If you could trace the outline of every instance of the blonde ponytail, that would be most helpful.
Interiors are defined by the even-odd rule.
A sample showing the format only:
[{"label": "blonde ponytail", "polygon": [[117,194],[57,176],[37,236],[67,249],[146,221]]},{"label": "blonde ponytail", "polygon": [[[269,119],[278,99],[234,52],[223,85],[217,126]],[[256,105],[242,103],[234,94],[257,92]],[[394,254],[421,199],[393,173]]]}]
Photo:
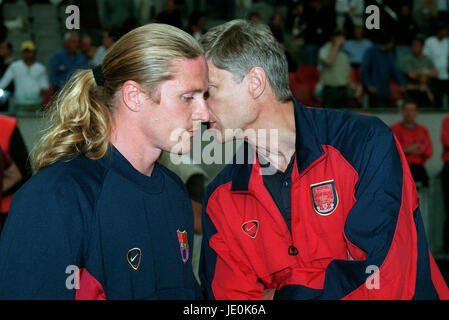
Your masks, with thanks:
[{"label": "blonde ponytail", "polygon": [[57,161],[65,158],[70,159],[77,155],[83,154],[93,160],[102,158],[107,150],[112,117],[111,112],[104,102],[100,101],[101,97],[99,93],[102,89],[97,87],[93,75],[92,70],[83,70],[75,74],[58,94],[50,106],[48,117],[50,125],[36,147],[33,151],[34,165],[35,170],[38,171],[51,164]]}]

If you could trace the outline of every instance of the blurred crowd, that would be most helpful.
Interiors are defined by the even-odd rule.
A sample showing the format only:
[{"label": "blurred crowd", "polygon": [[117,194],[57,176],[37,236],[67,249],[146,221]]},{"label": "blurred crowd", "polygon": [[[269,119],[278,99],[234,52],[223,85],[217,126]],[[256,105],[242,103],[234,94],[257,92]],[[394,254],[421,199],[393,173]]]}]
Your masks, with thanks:
[{"label": "blurred crowd", "polygon": [[[185,30],[198,39],[212,26],[234,18],[245,18],[257,23],[267,23],[285,51],[289,62],[291,88],[294,96],[306,104],[337,108],[360,107],[382,108],[395,107],[405,99],[413,99],[422,107],[442,108],[447,105],[447,97],[449,85],[448,65],[449,47],[447,35],[448,23],[448,0],[392,0],[388,1],[362,0],[232,0],[225,1],[211,0],[115,0],[79,1],[43,0],[37,1],[11,0],[1,2],[0,51],[0,71],[1,75],[0,88],[14,95],[17,105],[26,109],[45,104],[54,92],[61,88],[75,70],[100,64],[107,51],[121,35],[133,28],[151,22],[171,24]],[[79,7],[81,21],[79,30],[68,30],[65,25],[68,14],[65,10],[71,3]],[[365,22],[369,18],[379,20],[379,29],[366,29]],[[365,12],[366,7],[373,4],[379,9],[379,16],[373,17]],[[16,14],[8,14],[14,6],[18,8]],[[23,75],[27,66],[33,71],[29,74]],[[0,110],[8,109],[4,102]]]},{"label": "blurred crowd", "polygon": [[[448,70],[449,46],[447,34],[449,17],[448,0],[230,0],[226,1],[210,0],[99,0],[95,1],[43,0],[26,1],[22,0],[10,0],[1,2],[0,51],[0,89],[12,94],[18,107],[26,110],[47,103],[53,93],[60,89],[75,70],[100,64],[107,51],[121,35],[138,26],[151,22],[171,24],[185,30],[198,39],[212,26],[236,18],[245,18],[257,23],[267,23],[285,51],[289,62],[291,90],[297,99],[308,105],[338,108],[385,108],[398,106],[406,99],[413,99],[421,107],[445,108],[448,103],[449,77]],[[73,3],[80,9],[80,30],[68,30],[65,25],[68,14],[65,9]],[[366,24],[367,19],[378,19],[379,29],[367,29]],[[374,4],[378,12],[365,12],[367,7]],[[8,107],[4,102],[0,106],[0,111],[5,111]],[[16,6],[17,14],[10,14]],[[31,72],[23,72],[29,68]]]}]

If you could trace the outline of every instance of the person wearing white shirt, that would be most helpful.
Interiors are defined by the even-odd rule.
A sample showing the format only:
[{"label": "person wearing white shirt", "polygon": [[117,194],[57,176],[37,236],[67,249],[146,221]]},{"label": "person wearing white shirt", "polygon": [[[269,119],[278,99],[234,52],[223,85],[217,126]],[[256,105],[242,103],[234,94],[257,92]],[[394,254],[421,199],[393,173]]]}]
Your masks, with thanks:
[{"label": "person wearing white shirt", "polygon": [[103,64],[102,63],[104,58],[108,51],[120,37],[121,35],[119,28],[115,27],[109,27],[103,34],[102,45],[98,48],[94,57],[93,56],[92,65],[95,65],[94,66]]},{"label": "person wearing white shirt", "polygon": [[335,0],[335,11],[337,15],[336,19],[337,27],[339,28],[343,28],[345,23],[346,18],[349,17],[354,25],[362,25],[363,21],[363,16],[365,8],[364,0]]},{"label": "person wearing white shirt", "polygon": [[14,96],[15,104],[18,106],[30,106],[41,105],[43,102],[43,97],[49,88],[49,83],[45,67],[41,64],[35,61],[35,47],[32,41],[24,41],[21,47],[22,59],[12,63],[5,72],[0,81],[0,89],[5,89],[13,80],[15,87]]},{"label": "person wearing white shirt", "polygon": [[449,41],[447,37],[448,31],[447,27],[443,24],[441,24],[437,27],[435,36],[432,36],[426,39],[424,45],[423,54],[428,57],[432,60],[436,69],[438,73],[438,78],[434,81],[435,97],[435,105],[438,107],[442,107],[443,99],[442,101],[442,96],[449,93],[449,74],[448,70],[449,54]]}]

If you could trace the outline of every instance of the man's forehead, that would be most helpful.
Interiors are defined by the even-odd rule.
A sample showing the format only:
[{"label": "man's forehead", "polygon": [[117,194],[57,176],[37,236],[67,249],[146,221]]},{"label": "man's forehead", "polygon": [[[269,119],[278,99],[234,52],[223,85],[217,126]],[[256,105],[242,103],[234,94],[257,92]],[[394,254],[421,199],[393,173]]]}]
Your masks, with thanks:
[{"label": "man's forehead", "polygon": [[223,69],[221,69],[215,66],[212,61],[208,60],[209,78],[209,82],[217,82],[225,80],[227,78],[232,78],[232,74],[228,71]]},{"label": "man's forehead", "polygon": [[197,92],[204,91],[207,87],[208,82],[208,78],[207,65],[204,58],[199,57],[194,59],[178,59],[172,62],[171,68],[172,66],[173,77],[171,81],[181,86],[179,89],[182,91]]}]

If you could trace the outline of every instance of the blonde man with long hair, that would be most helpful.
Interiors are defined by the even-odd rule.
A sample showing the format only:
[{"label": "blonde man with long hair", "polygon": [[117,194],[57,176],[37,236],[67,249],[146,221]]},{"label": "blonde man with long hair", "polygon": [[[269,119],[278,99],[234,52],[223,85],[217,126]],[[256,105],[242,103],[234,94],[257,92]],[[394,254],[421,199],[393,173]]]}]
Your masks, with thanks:
[{"label": "blonde man with long hair", "polygon": [[209,116],[205,100],[208,84],[207,65],[200,46],[192,37],[177,28],[160,24],[149,24],[136,29],[123,36],[109,51],[100,67],[75,73],[55,99],[50,110],[49,127],[33,153],[35,169],[39,172],[16,194],[11,207],[10,215],[0,240],[0,299],[193,299],[201,297],[199,287],[193,276],[191,261],[193,237],[193,214],[187,191],[179,178],[156,161],[162,151],[181,150],[185,152],[191,148],[191,138],[202,122],[208,121]]}]

